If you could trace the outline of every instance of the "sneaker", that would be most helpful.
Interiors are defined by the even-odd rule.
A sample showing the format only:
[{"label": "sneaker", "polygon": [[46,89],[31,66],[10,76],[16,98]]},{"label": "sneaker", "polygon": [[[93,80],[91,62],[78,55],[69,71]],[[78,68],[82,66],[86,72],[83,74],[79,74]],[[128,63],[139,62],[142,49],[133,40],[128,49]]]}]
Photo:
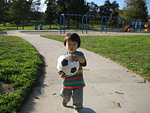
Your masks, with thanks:
[{"label": "sneaker", "polygon": [[66,103],[64,99],[63,98],[62,104],[65,108],[67,105],[67,101]]}]

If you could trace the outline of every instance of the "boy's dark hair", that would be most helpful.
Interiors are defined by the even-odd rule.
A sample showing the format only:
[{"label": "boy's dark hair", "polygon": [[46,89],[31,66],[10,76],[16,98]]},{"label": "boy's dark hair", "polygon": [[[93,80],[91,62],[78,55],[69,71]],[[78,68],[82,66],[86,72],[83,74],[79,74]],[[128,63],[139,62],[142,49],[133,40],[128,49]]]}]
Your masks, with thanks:
[{"label": "boy's dark hair", "polygon": [[78,43],[78,48],[79,48],[81,43],[79,35],[76,33],[68,33],[65,37],[64,42],[64,46],[66,46],[66,42],[69,40],[74,41]]}]

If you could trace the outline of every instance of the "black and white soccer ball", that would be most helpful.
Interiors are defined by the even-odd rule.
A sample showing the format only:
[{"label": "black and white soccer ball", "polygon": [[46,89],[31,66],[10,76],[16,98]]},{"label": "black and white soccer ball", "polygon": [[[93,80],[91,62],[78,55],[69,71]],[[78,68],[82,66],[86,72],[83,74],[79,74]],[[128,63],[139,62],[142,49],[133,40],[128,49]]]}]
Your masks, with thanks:
[{"label": "black and white soccer ball", "polygon": [[69,60],[69,56],[72,54],[65,54],[67,55],[62,55],[58,58],[57,69],[59,73],[64,73],[65,75],[72,76],[73,75],[78,71],[79,67],[79,61],[73,61],[73,62]]}]

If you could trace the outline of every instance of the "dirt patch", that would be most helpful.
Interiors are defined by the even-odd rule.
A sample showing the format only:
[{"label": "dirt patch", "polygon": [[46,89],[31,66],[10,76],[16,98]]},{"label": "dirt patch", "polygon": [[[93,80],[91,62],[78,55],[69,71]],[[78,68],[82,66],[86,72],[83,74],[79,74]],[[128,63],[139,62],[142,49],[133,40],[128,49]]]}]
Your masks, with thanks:
[{"label": "dirt patch", "polygon": [[14,92],[14,88],[9,84],[2,82],[0,82],[0,93],[3,94],[8,94],[12,92]]}]

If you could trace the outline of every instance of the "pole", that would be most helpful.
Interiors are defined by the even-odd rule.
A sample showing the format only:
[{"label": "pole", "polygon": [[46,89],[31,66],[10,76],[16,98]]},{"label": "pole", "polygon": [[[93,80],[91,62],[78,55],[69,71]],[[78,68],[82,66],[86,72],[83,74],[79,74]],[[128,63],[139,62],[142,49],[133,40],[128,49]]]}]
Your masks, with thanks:
[{"label": "pole", "polygon": [[84,16],[83,14],[82,19],[82,32],[83,34],[83,30],[84,18],[85,14]]},{"label": "pole", "polygon": [[86,14],[86,16],[86,34],[87,32],[87,28],[88,18]]}]

